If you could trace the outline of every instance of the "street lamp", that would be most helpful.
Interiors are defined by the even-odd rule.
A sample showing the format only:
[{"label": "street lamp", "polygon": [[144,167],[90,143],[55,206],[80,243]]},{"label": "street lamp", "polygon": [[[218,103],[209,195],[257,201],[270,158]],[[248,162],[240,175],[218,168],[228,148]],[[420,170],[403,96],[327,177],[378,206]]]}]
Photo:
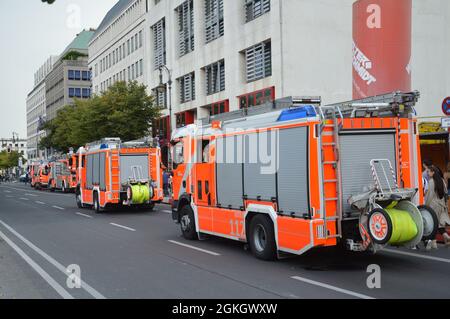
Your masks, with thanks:
[{"label": "street lamp", "polygon": [[162,65],[159,69],[160,75],[159,73],[159,78],[160,82],[156,89],[158,93],[162,94],[166,93],[166,86],[163,82],[163,71],[166,71],[168,76],[167,86],[168,88],[168,93],[167,100],[168,98],[169,116],[168,132],[169,134],[169,142],[167,146],[168,150],[167,151],[167,159],[169,167],[169,171],[171,171],[173,166],[170,154],[170,141],[172,133],[172,104],[171,100],[172,80],[172,73],[170,69],[165,65]]}]

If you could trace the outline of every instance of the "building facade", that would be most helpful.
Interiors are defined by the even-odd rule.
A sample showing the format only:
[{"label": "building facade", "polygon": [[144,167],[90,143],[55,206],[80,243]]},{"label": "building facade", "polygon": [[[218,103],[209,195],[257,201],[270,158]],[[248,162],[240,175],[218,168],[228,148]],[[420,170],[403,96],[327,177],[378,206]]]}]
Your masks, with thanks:
[{"label": "building facade", "polygon": [[94,94],[99,94],[118,81],[137,81],[144,84],[144,44],[148,38],[148,31],[145,26],[146,13],[148,9],[148,5],[146,0],[121,0],[109,11],[97,29],[90,42],[89,47],[89,66],[92,71],[92,86]]},{"label": "building facade", "polygon": [[45,135],[45,131],[40,128],[46,119],[46,90],[45,79],[48,73],[52,72],[53,66],[58,57],[54,56],[51,56],[46,61],[34,74],[34,86],[32,91],[28,94],[26,103],[27,113],[27,155],[30,160],[45,158],[45,151],[39,149],[38,145],[41,138]]},{"label": "building facade", "polygon": [[83,99],[88,99],[91,95],[91,73],[88,64],[88,44],[95,30],[85,30],[80,33],[64,51],[55,63],[51,72],[47,75],[45,80],[46,100],[46,105],[47,121],[51,120],[55,118],[58,110],[67,105],[73,104],[74,98]]},{"label": "building facade", "polygon": [[[139,81],[147,85],[149,92],[154,94],[158,104],[163,107],[163,117],[154,124],[154,135],[168,137],[169,129],[186,125],[206,116],[261,104],[269,100],[292,95],[321,95],[324,105],[352,99],[352,74],[353,48],[352,29],[354,0],[325,0],[321,1],[275,0],[121,0],[107,15],[101,26],[103,30],[90,43],[90,65],[94,72],[94,91],[100,92],[116,81],[135,79],[138,68]],[[419,117],[425,119],[431,117],[440,120],[440,104],[449,92],[449,65],[445,56],[450,44],[450,33],[444,24],[450,17],[449,2],[444,0],[413,0],[412,55],[411,63],[412,87],[421,91],[422,97],[417,107]],[[163,71],[163,84],[167,85],[165,90],[155,90],[160,87],[160,66],[166,66],[170,70],[172,83],[169,100],[168,75]],[[172,107],[172,122],[169,126],[169,101]],[[136,48],[136,36],[139,44],[133,55],[129,46]],[[135,14],[126,16],[134,9]],[[134,47],[130,42],[134,38]]]},{"label": "building facade", "polygon": [[19,139],[7,138],[0,138],[0,152],[6,151],[7,152],[17,152],[22,155],[23,159],[27,159],[27,139],[23,139],[17,138]]}]

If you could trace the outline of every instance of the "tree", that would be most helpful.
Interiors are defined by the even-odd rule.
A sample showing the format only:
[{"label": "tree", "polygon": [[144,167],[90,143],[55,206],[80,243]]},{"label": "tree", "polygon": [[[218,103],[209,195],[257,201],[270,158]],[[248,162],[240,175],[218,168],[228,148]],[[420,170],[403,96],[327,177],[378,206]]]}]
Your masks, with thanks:
[{"label": "tree", "polygon": [[9,152],[5,151],[1,151],[3,152],[0,152],[0,169],[7,169],[15,167],[19,166],[18,165],[19,158],[22,156],[19,152],[15,151]]},{"label": "tree", "polygon": [[55,119],[44,124],[44,128],[47,132],[47,136],[40,141],[40,148],[53,148],[64,153],[70,148],[76,148],[90,142],[107,137],[119,137],[125,141],[139,139],[150,134],[150,127],[153,120],[159,117],[159,109],[154,106],[153,98],[147,94],[146,87],[135,82],[118,82],[100,95],[95,95],[89,100],[75,99],[74,105],[66,106],[59,111]]}]

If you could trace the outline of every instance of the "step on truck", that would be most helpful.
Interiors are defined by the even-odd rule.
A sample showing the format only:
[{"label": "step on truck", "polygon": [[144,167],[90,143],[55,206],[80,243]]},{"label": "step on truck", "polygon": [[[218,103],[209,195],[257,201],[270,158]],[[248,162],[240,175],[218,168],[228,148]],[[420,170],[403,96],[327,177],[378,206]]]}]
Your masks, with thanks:
[{"label": "step on truck", "polygon": [[354,251],[379,251],[388,245],[413,248],[422,240],[434,238],[437,228],[436,215],[431,208],[423,206],[423,196],[419,139],[414,107],[419,98],[419,92],[404,93],[397,92],[323,107],[319,97],[303,97],[285,98],[254,108],[245,109],[208,118],[201,123],[177,130],[172,134],[173,181],[172,218],[178,223],[185,238],[194,240],[208,234],[247,243],[256,258],[267,260],[276,259],[282,253],[300,255],[314,248],[340,245]]},{"label": "step on truck", "polygon": [[140,207],[153,210],[154,204],[163,201],[161,158],[161,152],[159,148],[150,147],[148,143],[142,142],[133,142],[123,143],[119,138],[107,138],[100,141],[89,144],[85,147],[80,148],[77,152],[78,167],[77,172],[77,179],[76,200],[78,208],[91,207],[98,213],[114,206]]}]

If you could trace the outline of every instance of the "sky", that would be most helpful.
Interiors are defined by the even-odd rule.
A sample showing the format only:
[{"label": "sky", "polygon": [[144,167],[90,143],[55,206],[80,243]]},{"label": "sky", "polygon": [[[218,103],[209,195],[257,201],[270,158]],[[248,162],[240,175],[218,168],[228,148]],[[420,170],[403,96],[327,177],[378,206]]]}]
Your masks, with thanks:
[{"label": "sky", "polygon": [[59,55],[81,30],[92,28],[97,28],[109,9],[113,7],[117,0],[57,0],[51,6],[39,0],[16,0],[10,1],[0,0],[0,19],[1,23],[0,34],[1,43],[0,58],[0,65],[3,75],[0,79],[0,91],[1,95],[0,106],[0,138],[7,138],[12,137],[12,132],[18,132],[20,138],[26,138],[26,98],[33,88],[34,82],[34,74],[50,55]]}]

